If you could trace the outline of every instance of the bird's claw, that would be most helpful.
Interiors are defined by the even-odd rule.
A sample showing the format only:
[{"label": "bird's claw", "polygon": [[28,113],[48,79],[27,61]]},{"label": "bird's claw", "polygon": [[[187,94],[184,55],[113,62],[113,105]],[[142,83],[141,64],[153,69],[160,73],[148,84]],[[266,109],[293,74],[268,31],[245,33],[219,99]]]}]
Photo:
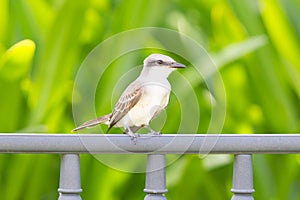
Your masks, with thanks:
[{"label": "bird's claw", "polygon": [[156,136],[157,135],[161,135],[161,132],[158,132],[152,131],[147,134],[149,135]]},{"label": "bird's claw", "polygon": [[148,135],[152,135],[150,136],[157,135],[161,135],[161,132],[157,132],[152,129],[148,124],[146,127],[149,131]]},{"label": "bird's claw", "polygon": [[130,138],[132,142],[136,145],[137,141],[137,137],[140,135],[131,132],[127,132],[124,134],[127,134]]},{"label": "bird's claw", "polygon": [[135,146],[137,142],[137,136],[135,135],[131,136],[130,137],[131,140],[134,144]]}]

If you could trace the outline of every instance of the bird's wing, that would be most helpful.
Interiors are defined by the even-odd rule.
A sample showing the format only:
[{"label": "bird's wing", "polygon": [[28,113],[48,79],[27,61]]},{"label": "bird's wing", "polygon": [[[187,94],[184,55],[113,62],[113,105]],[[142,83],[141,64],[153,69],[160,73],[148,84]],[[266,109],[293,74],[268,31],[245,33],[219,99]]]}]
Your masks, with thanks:
[{"label": "bird's wing", "polygon": [[129,87],[122,95],[114,108],[114,109],[111,116],[110,123],[107,133],[111,127],[112,127],[128,113],[132,107],[134,107],[136,104],[140,99],[143,93],[143,91],[142,87],[138,87],[132,88],[134,87]]}]

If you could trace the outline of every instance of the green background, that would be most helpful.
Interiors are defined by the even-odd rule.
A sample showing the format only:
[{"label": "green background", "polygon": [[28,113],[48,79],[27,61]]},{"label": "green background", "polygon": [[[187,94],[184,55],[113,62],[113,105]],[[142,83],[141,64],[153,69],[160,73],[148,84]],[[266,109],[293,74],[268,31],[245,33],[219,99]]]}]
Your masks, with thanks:
[{"label": "green background", "polygon": [[[134,28],[149,27],[161,27],[176,30],[192,38],[205,48],[219,68],[226,90],[226,117],[222,133],[300,133],[300,25],[299,21],[300,1],[296,0],[186,0],[149,0],[113,0],[0,0],[0,132],[69,133],[74,127],[72,112],[72,100],[74,79],[81,63],[94,47],[114,34]],[[216,200],[231,199],[232,166],[233,156],[209,156],[201,160],[197,154],[182,157],[167,168],[168,199],[207,199]],[[56,199],[59,176],[59,155],[0,155],[0,200],[13,200]],[[254,169],[255,199],[282,200],[286,199],[293,200],[300,199],[300,157],[296,155],[254,155]],[[143,199],[144,174],[121,172],[105,166],[89,155],[81,155],[82,199]],[[203,81],[194,81],[192,86],[198,91],[197,95],[201,118],[198,133],[206,133],[212,107],[206,85]],[[104,114],[111,110],[111,91],[105,87],[97,99],[97,115]],[[142,51],[123,59],[127,67],[139,65],[150,51]],[[114,76],[109,71],[101,78],[109,84],[115,82],[125,71],[115,70],[119,66],[117,61],[110,69]],[[167,113],[177,113],[178,105],[173,95]],[[169,133],[176,131],[177,125],[169,123],[162,130]],[[193,78],[192,70],[180,71],[188,80]],[[218,83],[214,83],[214,95],[218,96]],[[116,48],[122,48],[122,44],[116,44]],[[113,128],[112,133],[121,131]]]}]

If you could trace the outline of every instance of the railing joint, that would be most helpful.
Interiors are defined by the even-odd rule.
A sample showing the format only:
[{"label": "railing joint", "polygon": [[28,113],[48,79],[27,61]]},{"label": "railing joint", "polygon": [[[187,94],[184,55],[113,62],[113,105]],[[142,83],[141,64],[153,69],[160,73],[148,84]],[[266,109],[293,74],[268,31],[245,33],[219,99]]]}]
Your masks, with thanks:
[{"label": "railing joint", "polygon": [[154,194],[163,194],[168,192],[168,189],[144,189],[143,191],[146,193],[151,194],[149,193]]},{"label": "railing joint", "polygon": [[233,189],[235,188],[231,189],[231,192],[237,194],[248,194],[253,193],[256,191],[253,189]]},{"label": "railing joint", "polygon": [[75,194],[80,193],[84,190],[80,189],[70,189],[62,188],[58,188],[58,192],[61,193]]}]

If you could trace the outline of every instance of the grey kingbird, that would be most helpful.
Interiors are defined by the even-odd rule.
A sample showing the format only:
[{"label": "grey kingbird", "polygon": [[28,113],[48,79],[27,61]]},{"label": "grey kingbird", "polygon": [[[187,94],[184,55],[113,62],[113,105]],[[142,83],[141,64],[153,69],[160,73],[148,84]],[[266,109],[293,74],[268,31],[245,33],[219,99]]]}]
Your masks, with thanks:
[{"label": "grey kingbird", "polygon": [[152,54],[144,60],[144,65],[139,77],[128,86],[122,94],[111,113],[92,120],[88,121],[72,130],[77,131],[84,128],[88,128],[100,124],[107,124],[108,128],[107,132],[113,127],[121,127],[125,128],[125,133],[129,135],[132,140],[136,140],[136,133],[140,128],[145,127],[153,134],[160,134],[152,130],[149,125],[150,121],[159,115],[161,111],[167,107],[169,101],[171,86],[167,78],[176,68],[185,68],[186,66],[177,62],[168,56],[160,54]]}]

